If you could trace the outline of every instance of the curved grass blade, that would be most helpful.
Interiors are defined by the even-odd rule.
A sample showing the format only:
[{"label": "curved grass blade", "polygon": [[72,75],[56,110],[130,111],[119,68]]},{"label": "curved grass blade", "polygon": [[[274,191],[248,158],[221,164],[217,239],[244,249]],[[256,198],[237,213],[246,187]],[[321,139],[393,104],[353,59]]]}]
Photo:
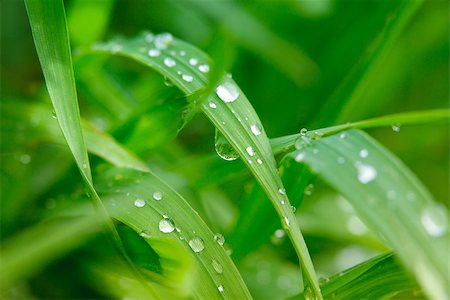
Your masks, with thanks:
[{"label": "curved grass blade", "polygon": [[235,266],[223,248],[223,242],[220,236],[213,233],[184,199],[158,178],[150,173],[145,173],[129,169],[113,168],[103,172],[97,188],[108,205],[108,209],[113,216],[142,235],[161,258],[161,263],[168,259],[166,269],[178,259],[173,257],[170,243],[178,243],[191,253],[192,261],[195,265],[193,271],[180,280],[179,284],[185,285],[192,288],[192,294],[195,299],[215,299],[224,297],[226,299],[250,299],[251,297]]},{"label": "curved grass blade", "polygon": [[[325,299],[387,299],[401,292],[418,290],[418,286],[402,268],[398,263],[392,253],[387,253],[376,257],[351,268],[327,279],[321,287]],[[300,295],[291,299],[303,299],[305,295]]]},{"label": "curved grass blade", "polygon": [[[275,161],[266,135],[259,119],[253,108],[243,93],[231,78],[226,74],[215,88],[215,93],[211,95],[200,95],[191,99],[195,109],[201,108],[203,112],[230,143],[254,175],[268,196],[282,220],[283,227],[291,239],[305,273],[318,297],[321,297],[316,275],[303,237],[297,224],[277,170]],[[187,95],[197,95],[203,89],[208,87],[207,80],[207,74],[210,68],[210,61],[207,55],[191,45],[175,39],[169,33],[154,36],[150,32],[132,39],[120,40],[94,46],[94,50],[99,52],[116,54],[131,58],[154,69],[163,75]]]},{"label": "curved grass blade", "polygon": [[449,293],[447,282],[449,281],[446,265],[448,258],[446,251],[450,236],[448,230],[448,212],[446,208],[435,202],[429,192],[408,168],[397,158],[386,149],[366,134],[357,130],[350,130],[340,134],[304,143],[302,148],[289,155],[297,161],[306,164],[329,184],[348,199],[361,219],[370,228],[377,232],[398,255],[403,264],[412,272],[428,296],[434,299],[446,299]]},{"label": "curved grass blade", "polygon": [[[393,126],[394,129],[399,130],[400,126],[407,125],[424,124],[444,122],[450,122],[450,110],[446,109],[436,109],[438,110],[419,111],[394,114],[345,124],[310,131],[304,134],[313,138],[313,134],[317,137],[323,137],[335,134],[341,131],[349,129],[360,129],[387,126]],[[286,152],[293,150],[296,142],[301,137],[301,133],[272,139],[271,140],[272,149],[275,154]]]}]

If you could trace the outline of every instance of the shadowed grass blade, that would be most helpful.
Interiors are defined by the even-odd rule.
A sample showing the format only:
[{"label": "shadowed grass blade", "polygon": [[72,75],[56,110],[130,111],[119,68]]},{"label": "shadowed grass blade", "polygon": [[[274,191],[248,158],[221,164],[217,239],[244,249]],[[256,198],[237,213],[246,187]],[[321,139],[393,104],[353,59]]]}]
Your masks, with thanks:
[{"label": "shadowed grass blade", "polygon": [[316,294],[320,297],[320,293],[315,272],[305,243],[295,219],[290,205],[276,168],[276,164],[266,135],[257,114],[243,93],[229,75],[225,75],[214,89],[215,94],[195,96],[208,86],[208,75],[211,63],[207,55],[191,45],[175,39],[169,34],[154,35],[149,32],[135,38],[123,40],[118,40],[103,44],[96,45],[93,49],[99,52],[116,54],[131,58],[154,69],[163,75],[187,95],[191,95],[194,110],[201,108],[203,112],[233,147],[254,175],[272,202],[282,221],[283,227],[292,241],[299,257],[304,271]]},{"label": "shadowed grass blade", "polygon": [[379,234],[398,255],[403,264],[412,272],[426,293],[433,299],[445,299],[448,295],[448,286],[445,282],[449,281],[447,269],[448,254],[446,250],[449,241],[448,226],[448,211],[444,206],[435,202],[429,192],[408,168],[397,158],[386,149],[366,134],[357,130],[350,130],[340,134],[316,140],[310,140],[304,143],[301,148],[290,155],[297,161],[306,164],[329,184],[348,199],[361,219],[370,228]]}]

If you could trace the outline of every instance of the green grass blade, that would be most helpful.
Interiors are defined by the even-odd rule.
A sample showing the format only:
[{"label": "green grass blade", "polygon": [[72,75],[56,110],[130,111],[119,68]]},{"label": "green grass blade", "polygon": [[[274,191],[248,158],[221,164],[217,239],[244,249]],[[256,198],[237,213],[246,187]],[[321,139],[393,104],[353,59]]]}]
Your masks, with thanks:
[{"label": "green grass blade", "polygon": [[[33,227],[5,242],[2,246],[0,254],[1,265],[0,280],[0,291],[4,291],[18,284],[23,280],[41,270],[44,266],[67,253],[78,246],[89,237],[100,231],[105,220],[94,216],[90,216],[61,221],[57,220],[44,222]],[[32,246],[29,245],[32,240]]]},{"label": "green grass blade", "polygon": [[48,90],[57,118],[65,139],[84,178],[92,184],[92,179],[88,157],[80,123],[80,116],[76,91],[68,33],[63,4],[61,0],[25,0],[26,6],[36,48]]},{"label": "green grass blade", "polygon": [[445,299],[448,294],[448,275],[447,268],[448,254],[445,249],[449,241],[448,226],[448,213],[447,209],[433,200],[429,192],[408,168],[397,158],[386,149],[366,134],[357,130],[350,130],[340,134],[316,140],[311,140],[309,144],[291,154],[297,161],[306,164],[329,184],[348,199],[361,219],[370,228],[381,235],[388,244],[398,255],[403,264],[412,272],[428,296],[434,299]]},{"label": "green grass blade", "polygon": [[[216,89],[214,94],[204,97],[197,97],[193,98],[194,110],[200,107],[204,113],[234,148],[254,175],[271,200],[282,221],[283,226],[293,243],[301,262],[304,271],[316,294],[320,297],[320,292],[315,272],[304,240],[297,224],[277,170],[275,160],[272,153],[269,142],[259,119],[253,108],[241,90],[229,76],[224,76]],[[93,48],[99,52],[116,54],[131,58],[152,68],[163,75],[187,95],[195,95],[208,86],[207,82],[210,62],[208,56],[191,45],[175,39],[170,34],[153,35],[148,33],[132,39],[118,40],[104,44],[97,45]]]},{"label": "green grass blade", "polygon": [[391,253],[387,253],[376,257],[340,273],[327,279],[325,283],[321,286],[323,294],[326,299],[382,299],[389,298],[401,292],[410,291],[418,289],[417,284],[410,278],[409,274],[404,271]]},{"label": "green grass blade", "polygon": [[[313,135],[324,136],[332,135],[344,130],[351,129],[361,129],[378,127],[389,126],[397,127],[394,130],[400,130],[400,126],[406,125],[427,124],[446,122],[450,122],[450,110],[444,109],[440,109],[436,110],[419,111],[399,113],[360,121],[347,123],[343,125],[339,125],[310,131],[305,134],[313,137]],[[271,139],[272,148],[274,153],[278,154],[292,150],[296,142],[301,135],[299,133],[287,136]]]},{"label": "green grass blade", "polygon": [[[174,256],[171,243],[179,244],[191,254],[195,277],[191,272],[184,278],[179,278],[179,284],[190,288],[194,299],[215,299],[223,297],[227,299],[251,299],[250,295],[236,268],[222,246],[222,242],[216,240],[215,235],[183,198],[153,174],[128,169],[114,168],[103,172],[97,188],[108,204],[108,208],[113,216],[142,235],[158,254],[162,263],[167,261],[166,268],[172,268],[171,264],[179,259]],[[196,239],[199,244],[192,246]]]},{"label": "green grass blade", "polygon": [[398,10],[391,18],[386,21],[386,25],[380,33],[376,37],[359,62],[351,71],[343,81],[327,102],[327,109],[323,110],[317,118],[317,124],[327,125],[331,125],[336,122],[340,123],[349,121],[349,119],[354,112],[355,107],[364,103],[363,93],[372,82],[375,74],[379,71],[379,68],[412,17],[422,4],[424,0],[416,1],[403,1]]}]

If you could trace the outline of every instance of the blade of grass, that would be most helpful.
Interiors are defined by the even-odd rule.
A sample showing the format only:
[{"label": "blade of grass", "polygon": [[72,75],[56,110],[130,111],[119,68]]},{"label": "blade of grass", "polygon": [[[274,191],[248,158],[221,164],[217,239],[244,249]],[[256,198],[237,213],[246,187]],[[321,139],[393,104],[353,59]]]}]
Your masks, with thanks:
[{"label": "blade of grass", "polygon": [[179,284],[192,288],[193,297],[199,299],[214,299],[223,297],[227,299],[251,299],[250,295],[236,268],[222,246],[223,242],[207,226],[183,198],[158,178],[150,173],[145,173],[134,170],[118,168],[113,168],[102,172],[97,188],[108,204],[108,208],[113,216],[142,235],[158,254],[164,267],[164,257],[174,261],[173,252],[165,241],[170,240],[175,243],[179,243],[190,253],[195,266],[194,270],[195,276],[190,273],[180,280]]},{"label": "blade of grass", "polygon": [[[91,197],[99,215],[106,218],[108,214],[94,188],[86,146],[82,132],[74,76],[71,52],[64,6],[62,0],[25,0],[25,3],[35,45],[49,94],[61,129],[86,185],[88,193]],[[129,264],[131,268],[135,268],[125,251],[112,221],[111,219],[105,223],[105,228],[111,235],[111,239],[118,251]]]},{"label": "blade of grass", "polygon": [[[361,129],[388,126],[395,126],[399,127],[405,125],[428,124],[443,122],[450,122],[450,110],[446,109],[439,109],[437,110],[407,112],[395,114],[354,122],[344,124],[310,131],[305,134],[311,137],[314,135],[323,137],[338,133],[338,132],[349,129]],[[287,152],[293,149],[297,140],[301,137],[300,133],[287,136],[271,139],[272,150],[275,154],[279,154]]]},{"label": "blade of grass", "polygon": [[[384,299],[389,298],[401,292],[419,289],[417,285],[410,277],[408,273],[403,270],[396,260],[392,253],[387,253],[376,257],[342,272],[327,279],[325,283],[321,286],[324,296],[328,299]],[[303,299],[305,295],[300,295],[291,299]]]},{"label": "blade of grass", "polygon": [[446,284],[449,280],[446,265],[448,258],[446,247],[449,241],[448,226],[448,210],[435,202],[429,192],[408,168],[397,158],[386,149],[366,134],[360,131],[353,129],[342,133],[316,140],[310,140],[310,144],[305,143],[303,147],[289,155],[296,160],[309,166],[330,185],[348,199],[363,222],[370,228],[379,234],[398,255],[403,264],[412,272],[428,296],[433,299],[445,299],[449,292]]},{"label": "blade of grass", "polygon": [[[283,227],[292,241],[306,276],[318,298],[321,298],[316,274],[303,237],[297,224],[277,170],[275,161],[266,135],[259,119],[253,108],[241,90],[229,76],[224,76],[215,90],[215,94],[204,95],[193,98],[194,110],[200,107],[203,112],[230,143],[240,156],[259,182],[274,206],[282,221]],[[195,95],[205,88],[209,87],[207,83],[210,61],[207,55],[191,45],[175,39],[169,34],[154,35],[148,33],[134,38],[97,45],[93,48],[95,52],[115,54],[131,58],[152,68],[163,75],[187,95]],[[192,58],[197,61],[191,64]]]},{"label": "blade of grass", "polygon": [[417,1],[403,1],[398,10],[393,16],[387,19],[385,27],[374,40],[365,53],[358,64],[354,67],[327,101],[326,109],[319,114],[316,119],[316,124],[331,125],[336,122],[340,123],[348,121],[356,106],[364,103],[363,93],[371,83],[376,72],[392,48],[409,21],[414,15],[420,7],[424,1],[419,0]]}]

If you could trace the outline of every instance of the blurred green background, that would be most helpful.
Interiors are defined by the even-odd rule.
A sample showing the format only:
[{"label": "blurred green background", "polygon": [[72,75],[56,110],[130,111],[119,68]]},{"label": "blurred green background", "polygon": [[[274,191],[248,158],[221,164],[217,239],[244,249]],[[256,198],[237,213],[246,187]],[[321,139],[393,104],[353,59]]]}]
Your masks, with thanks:
[{"label": "blurred green background", "polygon": [[[233,173],[234,162],[231,166],[214,156],[214,129],[203,116],[197,115],[176,135],[182,123],[182,107],[169,99],[180,99],[182,95],[172,87],[164,85],[164,79],[152,71],[128,60],[117,58],[86,60],[77,58],[78,53],[91,44],[124,36],[133,36],[144,30],[172,33],[177,38],[188,41],[211,55],[217,64],[229,70],[254,107],[270,138],[297,133],[302,128],[312,129],[401,112],[449,107],[449,3],[445,0],[424,1],[398,34],[389,30],[408,1],[311,0],[307,1],[213,1],[73,0],[65,2],[74,58],[74,65],[82,117],[113,134],[117,139],[142,157],[157,173],[189,199],[198,199],[191,203],[208,217],[209,211],[224,210],[223,219],[209,224],[227,233],[235,220],[239,206],[249,189],[251,178],[247,172]],[[30,103],[49,103],[23,2],[18,0],[7,0],[1,2],[1,101],[2,240],[42,219],[56,209],[70,206],[70,197],[76,198],[83,193],[81,181],[65,147],[49,141],[44,134],[29,130]],[[387,128],[372,129],[368,132],[401,158],[425,184],[437,200],[447,204],[449,197],[449,124],[401,127],[400,133]],[[59,268],[49,267],[47,282],[36,277],[31,289],[35,295],[46,295],[52,297],[98,295],[80,282],[86,290],[68,291],[70,283],[60,283],[67,290],[59,291],[46,285],[49,278],[58,281]],[[328,254],[315,245],[325,242],[312,234],[310,246],[321,274],[328,275],[351,264],[330,266]],[[323,199],[334,193],[318,181],[312,199]],[[295,256],[285,241],[273,245],[286,250],[285,256],[295,262]],[[107,101],[119,101],[123,106],[123,112],[111,111]],[[251,282],[251,271],[258,257],[241,270],[250,274],[246,279]],[[357,246],[347,246],[347,256],[358,256]],[[220,205],[203,201],[212,195],[219,200]],[[370,257],[374,251],[365,249],[363,257]],[[268,250],[259,256],[270,257],[274,254]],[[143,116],[128,119],[120,114]],[[70,257],[59,263],[68,266]],[[82,255],[75,253],[76,260]]]}]

